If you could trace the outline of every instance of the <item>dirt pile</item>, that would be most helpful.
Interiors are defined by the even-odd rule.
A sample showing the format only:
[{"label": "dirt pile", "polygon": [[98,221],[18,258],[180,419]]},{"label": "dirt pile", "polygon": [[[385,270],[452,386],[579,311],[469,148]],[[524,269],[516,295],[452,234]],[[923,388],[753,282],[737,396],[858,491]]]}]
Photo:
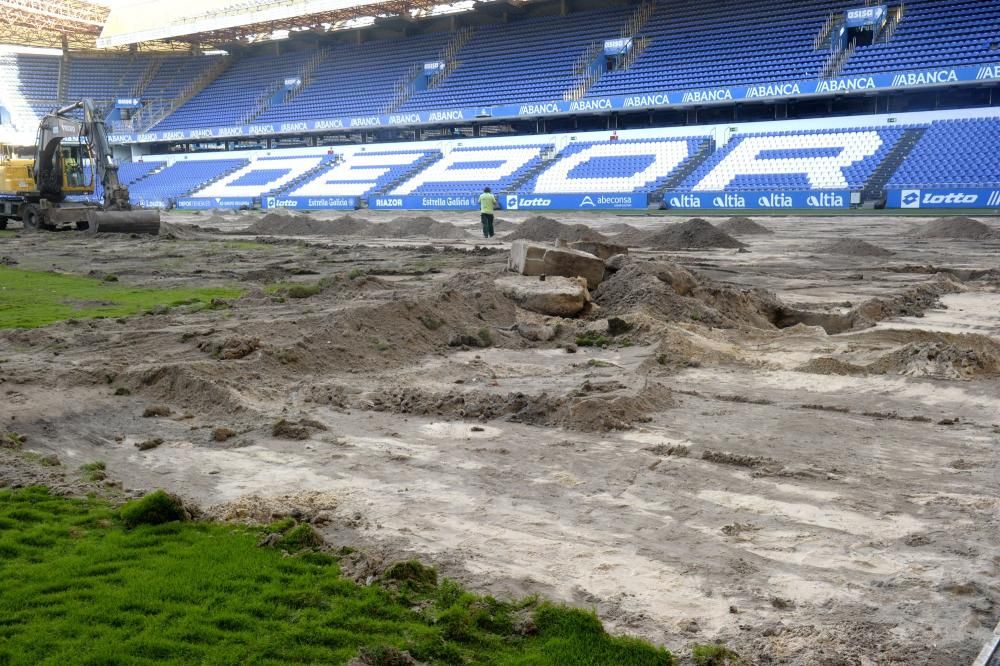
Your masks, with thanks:
[{"label": "dirt pile", "polygon": [[675,250],[705,248],[742,248],[746,246],[728,234],[718,229],[702,218],[693,218],[687,222],[670,225],[647,238],[646,245],[655,250]]},{"label": "dirt pile", "polygon": [[849,316],[852,320],[852,328],[864,328],[882,320],[903,316],[919,316],[929,309],[940,305],[940,296],[965,290],[959,280],[947,274],[939,274],[933,279],[923,284],[918,285],[891,297],[883,297],[872,299],[863,303],[852,311]]},{"label": "dirt pile", "polygon": [[336,511],[339,499],[331,493],[316,491],[309,491],[300,493],[272,496],[248,495],[226,503],[208,507],[203,514],[207,519],[255,524],[265,524],[286,517],[291,517],[301,521],[312,522],[319,516]]},{"label": "dirt pile", "polygon": [[724,222],[715,225],[716,228],[732,236],[745,235],[762,235],[773,234],[773,231],[749,218],[744,216],[735,216]]},{"label": "dirt pile", "polygon": [[445,348],[455,335],[468,335],[506,344],[520,339],[512,329],[516,319],[516,306],[497,290],[490,275],[478,273],[459,273],[442,283],[434,293],[408,298],[402,292],[390,300],[367,303],[338,312],[335,316],[322,315],[268,325],[267,330],[253,331],[264,343],[270,357],[298,373],[318,374],[333,370],[368,370],[390,367]]},{"label": "dirt pile", "polygon": [[812,359],[795,370],[806,373],[814,374],[844,376],[865,376],[869,373],[866,367],[847,362],[833,357],[826,356]]},{"label": "dirt pile", "polygon": [[521,223],[513,232],[506,236],[505,240],[529,240],[539,242],[555,242],[559,240],[565,240],[570,242],[588,240],[604,242],[608,239],[600,233],[583,224],[570,225],[561,223],[554,219],[542,216],[534,216]]},{"label": "dirt pile", "polygon": [[605,315],[621,315],[640,310],[661,321],[682,322],[697,322],[707,326],[729,328],[745,325],[768,329],[773,328],[771,321],[774,313],[781,305],[773,294],[760,289],[740,289],[714,283],[696,276],[680,266],[670,262],[637,262],[628,264],[601,284],[592,296]]},{"label": "dirt pile", "polygon": [[909,232],[911,236],[919,238],[937,238],[967,240],[1000,240],[1000,231],[975,219],[962,216],[956,217],[943,217],[915,228]]},{"label": "dirt pile", "polygon": [[883,356],[866,368],[873,374],[887,374],[957,380],[969,380],[977,377],[996,376],[1000,371],[1000,357],[988,352],[941,342],[912,343]]},{"label": "dirt pile", "polygon": [[822,254],[861,257],[882,257],[891,256],[893,252],[862,240],[846,238],[818,247],[816,251]]},{"label": "dirt pile", "polygon": [[235,415],[249,411],[238,392],[239,382],[230,382],[219,373],[216,363],[207,362],[198,364],[166,365],[145,369],[131,368],[117,378],[116,382],[136,393],[197,411],[202,414]]},{"label": "dirt pile", "polygon": [[464,239],[470,237],[466,230],[453,224],[440,222],[428,216],[417,216],[413,217],[398,217],[383,225],[370,225],[369,230],[370,234],[391,238],[400,238],[423,237],[437,239]]},{"label": "dirt pile", "polygon": [[629,247],[646,247],[649,243],[650,239],[657,235],[659,230],[646,230],[628,225],[621,225],[626,228],[620,230],[614,237],[614,242]]},{"label": "dirt pile", "polygon": [[383,389],[364,396],[363,404],[376,411],[449,418],[491,420],[505,417],[514,422],[540,426],[559,427],[586,432],[601,432],[629,429],[638,423],[648,422],[650,413],[668,408],[673,405],[670,389],[658,384],[648,384],[638,391],[630,389],[616,382],[605,384],[585,382],[580,388],[566,395],[511,393],[504,394],[480,390],[465,391],[455,390],[444,393],[426,391],[412,387]]},{"label": "dirt pile", "polygon": [[285,215],[274,213],[269,213],[248,227],[248,232],[273,235],[313,235],[336,236],[362,236],[368,234],[371,224],[366,220],[347,215],[330,220],[319,220],[305,215]]}]

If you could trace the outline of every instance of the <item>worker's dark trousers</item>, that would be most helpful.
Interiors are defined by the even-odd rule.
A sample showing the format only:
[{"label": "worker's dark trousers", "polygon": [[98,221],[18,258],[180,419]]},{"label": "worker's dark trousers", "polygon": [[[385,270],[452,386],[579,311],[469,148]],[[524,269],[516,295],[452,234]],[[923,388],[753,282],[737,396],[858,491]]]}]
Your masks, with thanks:
[{"label": "worker's dark trousers", "polygon": [[484,237],[489,238],[494,236],[494,231],[493,227],[494,219],[494,215],[490,213],[481,213],[481,219]]}]

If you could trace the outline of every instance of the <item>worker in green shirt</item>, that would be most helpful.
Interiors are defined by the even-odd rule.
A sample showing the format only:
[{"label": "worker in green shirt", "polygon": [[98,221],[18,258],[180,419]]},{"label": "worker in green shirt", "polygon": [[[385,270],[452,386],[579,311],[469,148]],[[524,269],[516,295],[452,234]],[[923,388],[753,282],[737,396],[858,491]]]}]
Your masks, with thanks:
[{"label": "worker in green shirt", "polygon": [[491,191],[491,187],[485,186],[483,193],[479,196],[481,215],[481,220],[484,237],[488,239],[494,236],[494,231],[493,227],[494,219],[494,210],[499,207],[499,202],[497,198]]}]

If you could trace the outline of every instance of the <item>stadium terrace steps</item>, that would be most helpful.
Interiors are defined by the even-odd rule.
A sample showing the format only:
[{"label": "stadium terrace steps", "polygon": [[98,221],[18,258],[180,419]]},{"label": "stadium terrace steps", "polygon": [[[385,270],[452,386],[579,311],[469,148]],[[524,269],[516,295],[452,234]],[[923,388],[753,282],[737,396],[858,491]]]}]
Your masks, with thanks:
[{"label": "stadium terrace steps", "polygon": [[650,202],[657,203],[663,201],[666,192],[675,189],[696,170],[714,153],[716,148],[714,139],[706,138],[701,143],[693,154],[672,174],[664,181],[662,185],[650,193]]},{"label": "stadium terrace steps", "polygon": [[885,187],[891,177],[904,162],[926,132],[927,127],[914,127],[905,130],[901,138],[874,172],[865,185],[862,191],[862,201],[882,201],[885,196]]},{"label": "stadium terrace steps", "polygon": [[372,192],[370,196],[380,196],[388,193],[412,178],[432,164],[443,158],[443,154],[439,151],[435,151],[427,155],[414,164],[413,167],[404,171],[397,177],[388,182],[388,183]]}]

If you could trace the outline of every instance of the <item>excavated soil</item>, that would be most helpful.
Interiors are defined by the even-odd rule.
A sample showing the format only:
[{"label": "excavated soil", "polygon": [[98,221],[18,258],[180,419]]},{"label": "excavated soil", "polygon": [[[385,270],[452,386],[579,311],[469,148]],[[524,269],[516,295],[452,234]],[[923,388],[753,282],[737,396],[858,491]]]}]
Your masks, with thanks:
[{"label": "excavated soil", "polygon": [[995,354],[938,342],[932,343],[911,343],[882,357],[867,368],[869,372],[876,374],[890,374],[943,379],[971,379],[975,377],[996,376],[1000,370],[1000,358]]},{"label": "excavated soil", "polygon": [[594,301],[601,309],[602,314],[619,315],[640,311],[662,322],[698,323],[710,327],[735,327],[746,325],[767,329],[773,328],[772,320],[781,306],[773,294],[760,290],[735,288],[703,279],[673,262],[632,262],[600,284],[593,294]]},{"label": "excavated soil", "polygon": [[732,236],[747,235],[759,235],[772,234],[775,232],[747,217],[740,216],[730,217],[727,221],[714,225],[720,230]]},{"label": "excavated soil", "polygon": [[1000,230],[975,219],[967,217],[958,216],[941,218],[916,227],[909,233],[918,238],[940,238],[964,240],[987,240],[1000,239]]},{"label": "excavated soil", "polygon": [[678,250],[708,248],[742,248],[746,245],[700,218],[694,218],[683,223],[670,225],[646,238],[643,245],[655,250]]},{"label": "excavated soil", "polygon": [[[546,317],[520,309],[493,286],[508,262],[504,245],[478,246],[468,211],[407,219],[367,210],[364,219],[338,214],[165,214],[169,236],[12,233],[0,238],[0,254],[26,270],[119,276],[120,283],[144,287],[237,285],[244,295],[212,306],[177,305],[118,319],[72,320],[33,330],[0,329],[0,485],[50,484],[63,494],[111,493],[123,499],[160,486],[217,519],[264,523],[289,515],[311,523],[333,547],[355,549],[340,565],[363,582],[378,567],[416,556],[477,591],[509,599],[536,593],[595,611],[613,633],[642,636],[673,649],[685,664],[694,645],[722,641],[750,664],[902,664],[918,666],[970,663],[999,619],[997,451],[1000,442],[1000,315],[995,243],[934,243],[900,232],[913,218],[774,218],[745,254],[709,235],[703,220],[671,225],[672,217],[577,214],[544,218],[504,210],[514,235],[548,241],[610,235],[656,238],[640,246],[687,250],[671,256],[636,250],[591,293],[594,303],[576,319]],[[832,251],[802,252],[840,238],[892,251],[893,262],[865,262]],[[105,460],[106,480],[83,481],[80,465]],[[239,233],[256,235],[258,243],[232,243]]]},{"label": "excavated soil", "polygon": [[248,231],[252,233],[275,235],[318,235],[341,236],[363,236],[370,228],[370,223],[366,220],[349,215],[345,215],[334,219],[318,219],[312,216],[300,215],[286,215],[274,213],[269,213],[249,226]]},{"label": "excavated soil", "polygon": [[601,241],[607,240],[605,236],[592,228],[581,224],[564,224],[554,219],[543,216],[532,216],[520,223],[504,240],[527,240],[539,242],[554,242],[562,239],[571,242],[584,240]]},{"label": "excavated soil", "polygon": [[303,236],[314,235],[338,237],[342,236],[364,238],[419,238],[444,239],[464,239],[470,237],[466,230],[452,224],[439,222],[429,216],[399,217],[388,222],[375,224],[367,220],[350,215],[345,215],[331,219],[320,219],[306,215],[285,215],[272,213],[266,215],[248,227],[249,232],[258,234]]},{"label": "excavated soil", "polygon": [[861,240],[844,238],[832,243],[819,246],[816,251],[821,253],[857,257],[879,257],[892,256],[892,252],[883,248]]}]

